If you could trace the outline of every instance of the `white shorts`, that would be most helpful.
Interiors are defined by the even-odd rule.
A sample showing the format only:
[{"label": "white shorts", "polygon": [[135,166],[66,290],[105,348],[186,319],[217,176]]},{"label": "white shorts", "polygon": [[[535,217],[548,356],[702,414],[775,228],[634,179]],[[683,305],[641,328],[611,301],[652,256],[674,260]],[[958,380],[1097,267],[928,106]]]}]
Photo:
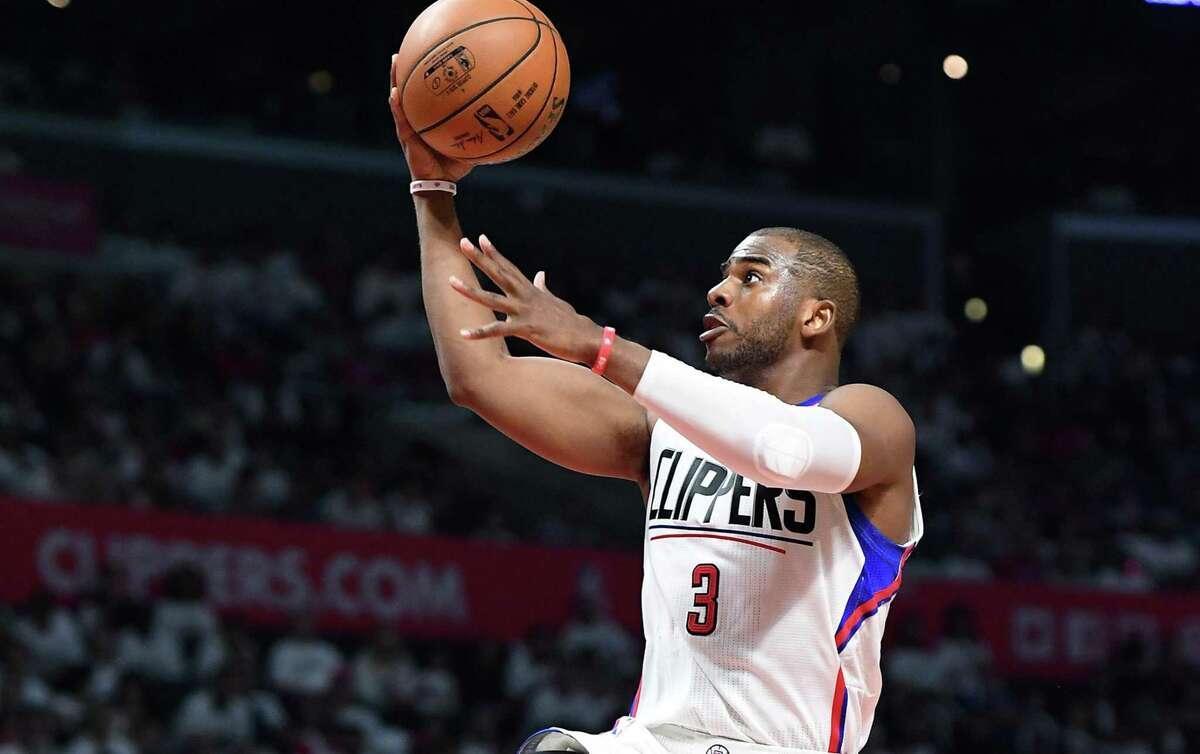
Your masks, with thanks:
[{"label": "white shorts", "polygon": [[823,754],[805,750],[774,747],[715,737],[673,725],[656,725],[653,732],[634,717],[621,717],[611,731],[593,734],[554,728],[536,732],[518,748],[517,754],[534,754],[540,741],[551,731],[569,735],[585,747],[588,754]]}]

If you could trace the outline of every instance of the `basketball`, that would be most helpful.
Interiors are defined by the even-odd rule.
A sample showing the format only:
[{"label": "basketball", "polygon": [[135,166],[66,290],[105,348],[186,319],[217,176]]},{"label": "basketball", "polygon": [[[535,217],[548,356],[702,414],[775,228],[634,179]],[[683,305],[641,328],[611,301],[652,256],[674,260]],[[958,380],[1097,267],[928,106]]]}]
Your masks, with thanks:
[{"label": "basketball", "polygon": [[494,164],[518,159],[542,142],[558,123],[566,103],[571,79],[567,52],[557,30],[545,14],[524,0],[438,0],[417,17],[403,39],[396,64],[401,106],[414,129],[429,146],[443,155],[472,164]]}]

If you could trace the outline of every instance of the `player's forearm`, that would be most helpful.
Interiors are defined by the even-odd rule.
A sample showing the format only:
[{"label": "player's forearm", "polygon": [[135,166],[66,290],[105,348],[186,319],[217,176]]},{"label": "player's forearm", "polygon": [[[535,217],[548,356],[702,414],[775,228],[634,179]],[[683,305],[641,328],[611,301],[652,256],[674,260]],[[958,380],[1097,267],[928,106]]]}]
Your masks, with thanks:
[{"label": "player's forearm", "polygon": [[635,342],[623,338],[617,337],[614,343],[605,374],[606,378],[632,396],[633,395],[651,357],[651,350]]},{"label": "player's forearm", "polygon": [[462,338],[459,331],[481,326],[496,321],[492,311],[455,293],[447,282],[451,276],[470,281],[476,280],[472,266],[459,250],[459,242],[463,235],[455,210],[453,197],[446,193],[414,194],[414,201],[420,242],[422,289],[425,308],[435,347],[442,376],[451,395],[457,402],[470,390],[471,381],[481,378],[491,366],[507,355],[507,349],[502,339],[480,341],[469,341]]}]

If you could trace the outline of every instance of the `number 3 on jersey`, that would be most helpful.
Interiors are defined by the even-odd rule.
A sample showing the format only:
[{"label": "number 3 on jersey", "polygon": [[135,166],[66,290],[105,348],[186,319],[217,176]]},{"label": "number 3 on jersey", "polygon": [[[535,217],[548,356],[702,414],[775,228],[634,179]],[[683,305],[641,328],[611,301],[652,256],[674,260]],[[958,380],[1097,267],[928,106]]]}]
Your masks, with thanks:
[{"label": "number 3 on jersey", "polygon": [[719,570],[715,564],[703,563],[695,566],[692,573],[692,588],[700,590],[694,596],[694,605],[698,610],[687,612],[686,630],[693,636],[707,636],[715,631],[718,611]]}]

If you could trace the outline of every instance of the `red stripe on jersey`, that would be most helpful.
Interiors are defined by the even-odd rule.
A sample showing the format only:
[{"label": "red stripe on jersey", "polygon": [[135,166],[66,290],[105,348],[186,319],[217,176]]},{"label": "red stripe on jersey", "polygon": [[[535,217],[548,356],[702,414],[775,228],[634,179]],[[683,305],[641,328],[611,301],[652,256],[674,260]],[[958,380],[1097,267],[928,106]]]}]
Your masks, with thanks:
[{"label": "red stripe on jersey", "polygon": [[842,670],[839,666],[834,692],[831,717],[831,734],[828,748],[829,752],[840,752],[842,744],[844,720],[844,715],[846,703],[845,683]]},{"label": "red stripe on jersey", "polygon": [[782,554],[787,554],[784,549],[745,539],[714,534],[671,534],[669,535],[661,535],[650,537],[650,541],[661,539],[690,537],[693,538],[710,538],[737,542],[765,549]]}]

